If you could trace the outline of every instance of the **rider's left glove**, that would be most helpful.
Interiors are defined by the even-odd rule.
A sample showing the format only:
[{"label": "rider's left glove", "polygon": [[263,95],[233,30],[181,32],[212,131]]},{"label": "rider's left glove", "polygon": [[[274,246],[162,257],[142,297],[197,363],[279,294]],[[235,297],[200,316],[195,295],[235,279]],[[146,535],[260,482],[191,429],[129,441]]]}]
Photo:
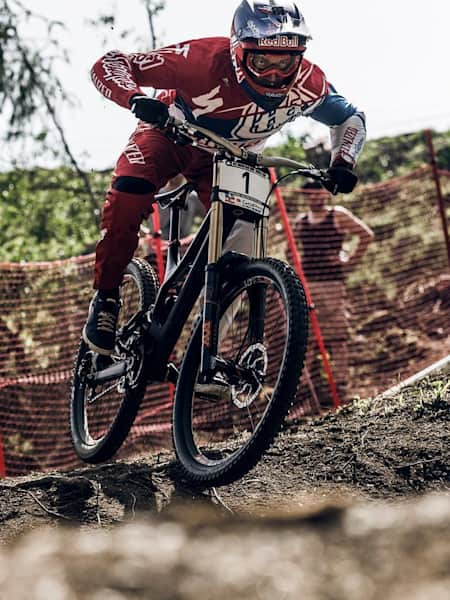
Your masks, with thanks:
[{"label": "rider's left glove", "polygon": [[342,166],[332,166],[327,170],[328,180],[323,181],[324,187],[334,195],[338,193],[348,193],[352,192],[356,185],[359,178],[352,172],[350,168]]},{"label": "rider's left glove", "polygon": [[131,110],[135,116],[143,121],[157,126],[158,127],[162,128],[166,125],[169,118],[169,114],[167,105],[160,101],[144,95],[136,95],[131,98],[130,102]]}]

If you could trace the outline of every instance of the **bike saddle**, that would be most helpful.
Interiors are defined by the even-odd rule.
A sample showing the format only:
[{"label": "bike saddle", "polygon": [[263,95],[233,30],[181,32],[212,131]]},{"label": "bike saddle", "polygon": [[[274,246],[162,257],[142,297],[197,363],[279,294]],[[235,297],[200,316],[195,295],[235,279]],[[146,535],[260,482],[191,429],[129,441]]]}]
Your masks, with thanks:
[{"label": "bike saddle", "polygon": [[160,193],[155,195],[155,201],[157,201],[161,209],[167,209],[173,206],[177,206],[182,209],[185,208],[186,200],[190,192],[195,191],[195,186],[190,183],[185,183],[172,190],[166,192]]}]

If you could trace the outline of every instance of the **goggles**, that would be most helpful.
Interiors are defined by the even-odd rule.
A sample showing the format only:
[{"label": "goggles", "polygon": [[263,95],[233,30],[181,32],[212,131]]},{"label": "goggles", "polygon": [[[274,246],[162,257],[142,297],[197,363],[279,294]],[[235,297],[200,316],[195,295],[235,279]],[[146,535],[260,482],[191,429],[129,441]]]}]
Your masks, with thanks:
[{"label": "goggles", "polygon": [[247,51],[245,58],[245,65],[247,69],[254,77],[261,78],[266,78],[274,75],[281,78],[286,78],[293,74],[299,67],[303,55],[299,53],[268,53]]}]

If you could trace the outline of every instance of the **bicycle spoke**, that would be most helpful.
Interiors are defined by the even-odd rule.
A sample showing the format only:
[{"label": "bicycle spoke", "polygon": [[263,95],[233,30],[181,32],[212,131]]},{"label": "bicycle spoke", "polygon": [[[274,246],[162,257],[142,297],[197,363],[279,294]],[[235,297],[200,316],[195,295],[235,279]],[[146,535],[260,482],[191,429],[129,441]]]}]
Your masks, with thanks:
[{"label": "bicycle spoke", "polygon": [[116,383],[107,388],[100,393],[91,398],[88,399],[88,404],[92,404],[96,402],[96,401],[104,396],[116,388],[118,384]]},{"label": "bicycle spoke", "polygon": [[251,425],[251,429],[253,433],[255,431],[255,427],[253,421],[250,409],[251,408],[247,407],[247,410],[249,418]]}]

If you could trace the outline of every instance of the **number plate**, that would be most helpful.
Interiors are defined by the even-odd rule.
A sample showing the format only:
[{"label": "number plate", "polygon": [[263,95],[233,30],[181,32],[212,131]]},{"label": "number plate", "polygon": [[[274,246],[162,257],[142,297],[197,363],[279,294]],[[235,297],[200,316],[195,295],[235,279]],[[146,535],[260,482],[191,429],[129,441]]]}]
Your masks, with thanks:
[{"label": "number plate", "polygon": [[270,178],[268,174],[256,168],[240,163],[225,160],[218,163],[218,175],[219,197],[223,203],[239,207],[263,216],[268,216],[269,212],[269,208],[266,202],[268,196],[271,189],[271,185]]}]

